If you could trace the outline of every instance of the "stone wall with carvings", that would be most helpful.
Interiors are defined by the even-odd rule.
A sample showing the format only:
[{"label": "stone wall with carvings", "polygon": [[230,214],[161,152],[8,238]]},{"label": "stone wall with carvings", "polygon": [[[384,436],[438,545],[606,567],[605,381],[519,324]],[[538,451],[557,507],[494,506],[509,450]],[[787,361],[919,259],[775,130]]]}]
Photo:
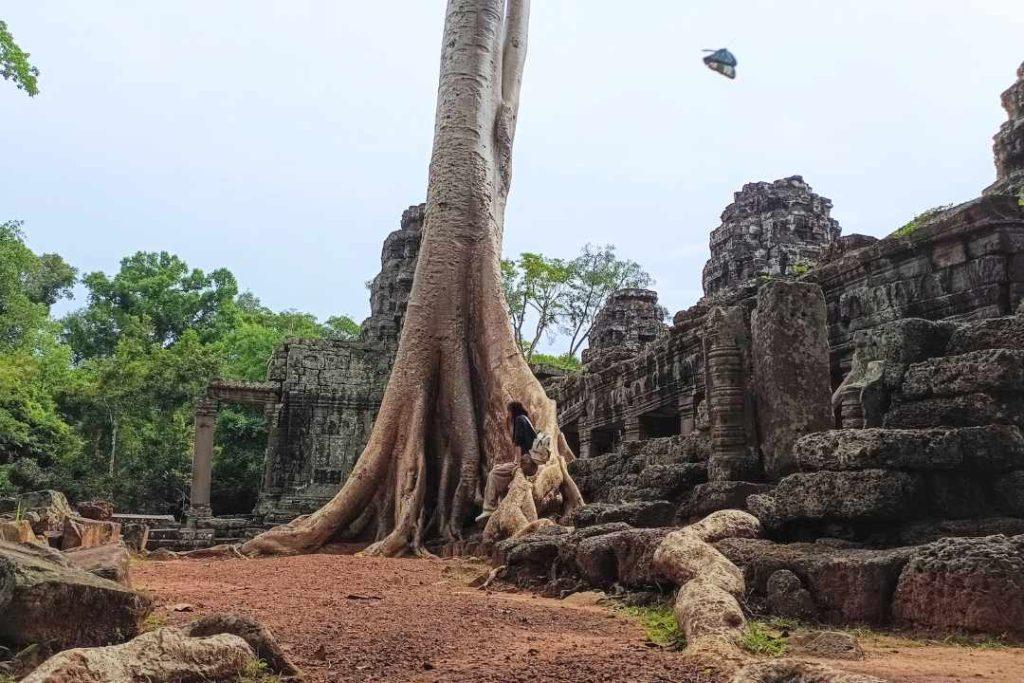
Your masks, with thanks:
[{"label": "stone wall with carvings", "polygon": [[370,434],[390,372],[413,279],[423,223],[423,205],[410,207],[402,216],[401,228],[387,236],[382,250],[381,271],[371,283],[371,316],[363,322],[361,338],[356,341],[290,339],[277,349],[268,368],[268,380],[279,387],[280,401],[269,410],[268,444],[257,514],[264,523],[282,522],[315,510],[334,495],[351,471]]}]

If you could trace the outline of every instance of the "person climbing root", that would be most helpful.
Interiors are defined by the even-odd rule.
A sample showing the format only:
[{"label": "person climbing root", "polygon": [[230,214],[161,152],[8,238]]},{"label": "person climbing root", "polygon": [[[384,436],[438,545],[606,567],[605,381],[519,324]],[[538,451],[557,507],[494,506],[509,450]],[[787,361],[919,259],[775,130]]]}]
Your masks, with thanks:
[{"label": "person climbing root", "polygon": [[[510,461],[496,464],[489,472],[485,486],[483,512],[476,518],[476,522],[482,522],[491,516],[497,508],[500,501],[506,494],[517,469],[521,469],[526,476],[533,476],[537,470],[539,456],[531,457],[538,435],[522,403],[515,401],[508,404],[509,423],[513,442],[519,451],[518,457]],[[548,449],[550,446],[550,438],[548,437]]]},{"label": "person climbing root", "polygon": [[484,511],[476,521],[487,521],[482,536],[487,543],[517,535],[522,535],[542,526],[555,523],[548,519],[539,519],[538,509],[545,511],[561,510],[564,516],[583,505],[583,498],[567,471],[565,457],[553,449],[552,436],[535,430],[526,411],[520,403],[514,402],[508,405],[513,441],[519,452],[512,462],[496,464],[489,474],[485,489]]}]

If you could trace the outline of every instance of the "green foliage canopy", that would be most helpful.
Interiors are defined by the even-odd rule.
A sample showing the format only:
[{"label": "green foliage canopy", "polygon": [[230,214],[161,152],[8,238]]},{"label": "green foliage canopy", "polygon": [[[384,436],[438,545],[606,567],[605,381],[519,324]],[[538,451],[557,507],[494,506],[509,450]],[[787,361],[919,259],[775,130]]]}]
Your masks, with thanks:
[{"label": "green foliage canopy", "polygon": [[23,51],[15,42],[5,22],[0,21],[0,74],[5,80],[12,81],[18,89],[25,91],[30,97],[38,94],[37,79],[40,71],[29,62],[30,54]]}]

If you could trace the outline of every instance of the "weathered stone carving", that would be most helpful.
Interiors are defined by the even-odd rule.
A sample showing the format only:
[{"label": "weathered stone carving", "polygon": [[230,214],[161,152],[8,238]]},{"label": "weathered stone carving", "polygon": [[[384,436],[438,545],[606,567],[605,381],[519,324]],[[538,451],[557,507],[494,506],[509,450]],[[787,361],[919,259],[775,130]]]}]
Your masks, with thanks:
[{"label": "weathered stone carving", "polygon": [[1024,197],[1024,62],[1017,70],[1017,81],[1002,94],[1002,104],[1009,117],[995,136],[993,148],[997,173],[997,182],[985,190],[985,194],[1003,194]]},{"label": "weathered stone carving", "polygon": [[770,182],[747,183],[722,214],[722,224],[711,233],[711,257],[704,268],[703,281],[705,294],[710,295],[727,289],[753,285],[758,278],[771,276],[792,277],[800,275],[820,260],[823,252],[839,238],[840,226],[830,215],[832,204],[830,200],[815,194],[799,175]]},{"label": "weathered stone carving", "polygon": [[667,326],[664,322],[667,313],[658,303],[658,296],[655,291],[644,289],[621,289],[612,294],[597,315],[589,337],[589,348],[583,352],[583,363],[594,360],[598,352],[609,349],[625,350],[636,354],[665,334]]}]

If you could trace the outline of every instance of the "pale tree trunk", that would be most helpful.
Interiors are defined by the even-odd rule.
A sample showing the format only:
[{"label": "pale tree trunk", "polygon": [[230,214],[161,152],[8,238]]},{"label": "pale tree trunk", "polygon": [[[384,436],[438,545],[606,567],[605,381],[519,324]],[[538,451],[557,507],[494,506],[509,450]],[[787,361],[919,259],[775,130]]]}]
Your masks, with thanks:
[{"label": "pale tree trunk", "polygon": [[[381,555],[426,554],[424,543],[431,539],[455,540],[474,513],[483,475],[495,460],[509,460],[513,448],[506,419],[507,402],[522,401],[538,428],[556,436],[555,446],[567,459],[572,457],[557,428],[555,407],[529,369],[515,339],[504,296],[500,267],[503,224],[527,35],[529,0],[449,0],[445,21],[435,131],[422,244],[396,360],[371,437],[349,478],[336,496],[316,513],[254,538],[241,548],[249,555],[311,552],[335,537],[363,535],[375,541],[364,553]],[[568,475],[562,485],[563,498],[570,508],[583,502]]]}]

